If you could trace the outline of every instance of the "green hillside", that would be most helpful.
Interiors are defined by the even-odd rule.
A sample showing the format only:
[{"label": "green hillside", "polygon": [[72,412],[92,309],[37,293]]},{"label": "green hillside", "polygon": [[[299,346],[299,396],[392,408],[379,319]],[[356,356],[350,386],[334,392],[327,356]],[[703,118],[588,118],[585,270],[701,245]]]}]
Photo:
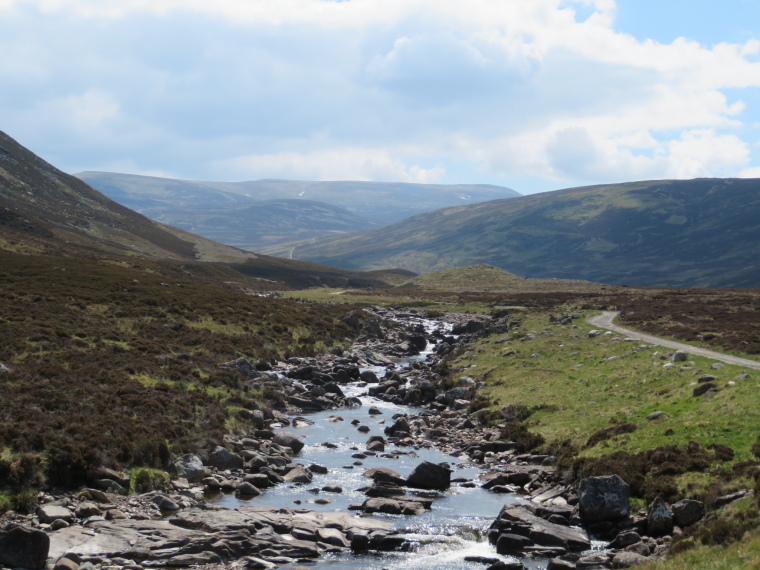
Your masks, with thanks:
[{"label": "green hillside", "polygon": [[616,284],[728,287],[756,287],[760,278],[760,179],[698,179],[686,181],[667,180],[584,187],[444,209],[416,216],[380,230],[373,230],[339,238],[324,239],[297,247],[292,256],[353,269],[402,268],[421,273],[483,262],[528,277],[578,279]]}]

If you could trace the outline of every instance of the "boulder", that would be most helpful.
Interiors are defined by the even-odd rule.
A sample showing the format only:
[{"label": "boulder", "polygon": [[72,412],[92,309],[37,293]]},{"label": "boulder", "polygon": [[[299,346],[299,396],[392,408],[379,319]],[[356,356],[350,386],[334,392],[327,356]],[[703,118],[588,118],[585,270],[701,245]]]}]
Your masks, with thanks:
[{"label": "boulder", "polygon": [[205,470],[201,460],[197,455],[187,454],[174,459],[171,464],[170,470],[176,474],[178,478],[185,478],[191,483],[197,483],[202,481],[205,476]]},{"label": "boulder", "polygon": [[362,510],[366,513],[377,513],[409,515],[417,515],[422,514],[432,506],[432,499],[412,498],[399,499],[378,497],[379,498],[369,498],[362,504]]},{"label": "boulder", "polygon": [[678,350],[673,354],[672,359],[673,362],[684,362],[688,360],[688,358],[689,354],[685,351],[681,350]]},{"label": "boulder", "polygon": [[700,501],[688,499],[684,499],[672,505],[671,509],[673,513],[674,520],[674,524],[683,528],[691,525],[697,522],[703,518],[705,514],[705,505]]},{"label": "boulder", "polygon": [[242,357],[237,359],[229,361],[221,365],[221,367],[228,368],[236,370],[248,378],[258,378],[260,374],[248,359]]},{"label": "boulder", "polygon": [[238,455],[221,446],[217,446],[215,450],[210,454],[207,463],[211,466],[221,470],[234,469],[241,469],[244,464],[244,460]]},{"label": "boulder", "polygon": [[427,461],[425,461],[417,466],[408,477],[406,485],[415,488],[434,490],[445,490],[449,488],[451,484],[451,475],[452,471],[446,464],[437,464]]},{"label": "boulder", "polygon": [[674,523],[674,517],[672,511],[661,497],[657,497],[650,505],[647,511],[647,531],[650,536],[660,536],[672,534]]},{"label": "boulder", "polygon": [[634,552],[620,552],[615,555],[612,561],[612,565],[614,569],[623,568],[629,568],[644,563],[649,559],[645,556]]},{"label": "boulder", "polygon": [[23,568],[29,570],[42,570],[45,566],[50,546],[50,538],[42,531],[15,524],[10,524],[0,529],[0,563],[11,568]]},{"label": "boulder", "polygon": [[57,520],[62,520],[68,523],[74,522],[74,514],[66,508],[61,506],[49,504],[38,506],[36,513],[37,517],[39,518],[40,522],[49,524]]},{"label": "boulder", "polygon": [[591,477],[581,480],[578,493],[581,519],[586,523],[590,523],[625,518],[628,514],[628,505],[630,493],[629,485],[622,480],[617,474],[609,476]]},{"label": "boulder", "polygon": [[288,447],[293,450],[293,453],[297,454],[303,449],[304,445],[300,438],[289,432],[280,432],[275,435],[273,440],[275,444],[283,446]]},{"label": "boulder", "polygon": [[693,391],[693,397],[698,397],[703,395],[712,390],[716,390],[719,386],[713,382],[706,382],[698,385]]},{"label": "boulder", "polygon": [[95,503],[89,502],[83,502],[78,505],[75,512],[77,518],[87,518],[91,516],[96,516],[101,514],[101,510]]},{"label": "boulder", "polygon": [[300,465],[296,465],[295,467],[286,473],[283,477],[284,481],[290,483],[308,483],[312,481],[313,475],[310,470],[305,467]]},{"label": "boulder", "polygon": [[496,519],[492,524],[488,536],[490,542],[496,543],[500,535],[506,533],[527,537],[537,545],[545,547],[559,547],[566,550],[581,551],[590,549],[590,541],[587,533],[583,530],[549,522],[539,517],[526,506],[509,504],[504,506]]}]

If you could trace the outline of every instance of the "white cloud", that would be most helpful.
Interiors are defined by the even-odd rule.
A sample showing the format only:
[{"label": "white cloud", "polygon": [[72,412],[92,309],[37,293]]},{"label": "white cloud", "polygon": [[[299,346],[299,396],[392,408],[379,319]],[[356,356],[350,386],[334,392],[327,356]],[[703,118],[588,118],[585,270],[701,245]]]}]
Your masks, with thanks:
[{"label": "white cloud", "polygon": [[755,171],[758,131],[749,128],[760,116],[755,91],[760,85],[760,40],[705,46],[682,38],[666,45],[615,31],[615,0],[352,0],[345,2],[301,0],[0,0],[0,51],[18,56],[0,61],[0,116],[7,117],[3,125],[38,151],[56,156],[62,166],[132,165],[133,172],[170,172],[182,177],[364,179],[446,182],[455,170],[471,172],[477,182],[526,175],[572,184],[641,178],[732,175]]},{"label": "white cloud", "polygon": [[416,165],[408,165],[402,160],[383,149],[349,147],[316,150],[303,153],[295,152],[243,156],[221,161],[215,165],[217,171],[226,173],[236,179],[281,178],[285,177],[309,180],[343,180],[396,181],[426,183],[440,182],[446,171],[439,165],[427,169]]}]

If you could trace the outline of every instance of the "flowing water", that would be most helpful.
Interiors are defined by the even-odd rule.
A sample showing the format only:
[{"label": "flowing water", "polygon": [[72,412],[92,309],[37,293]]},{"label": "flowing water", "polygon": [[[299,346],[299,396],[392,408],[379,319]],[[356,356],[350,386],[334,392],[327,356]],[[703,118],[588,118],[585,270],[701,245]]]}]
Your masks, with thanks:
[{"label": "flowing water", "polygon": [[[321,512],[346,512],[350,504],[363,502],[367,497],[356,489],[371,485],[371,480],[363,477],[364,470],[374,467],[388,467],[405,477],[420,463],[425,460],[435,463],[447,462],[453,470],[452,479],[463,478],[478,482],[479,468],[436,450],[388,446],[385,453],[360,459],[351,457],[365,450],[365,444],[372,435],[384,436],[384,427],[393,423],[392,416],[398,413],[416,414],[420,410],[390,403],[366,396],[366,388],[358,384],[343,388],[347,396],[359,396],[363,406],[352,409],[330,410],[304,416],[314,424],[300,427],[290,426],[285,430],[302,437],[306,446],[294,460],[307,466],[314,463],[327,467],[328,474],[315,474],[311,483],[306,485],[281,484],[248,501],[229,495],[219,495],[215,504],[230,508],[245,504],[308,509]],[[419,568],[428,570],[485,569],[489,564],[465,561],[465,557],[484,557],[508,561],[515,558],[498,555],[486,536],[487,529],[504,504],[521,502],[519,495],[502,495],[489,492],[478,487],[468,488],[455,484],[433,501],[432,510],[416,516],[372,514],[374,518],[391,522],[411,539],[412,547],[409,552],[380,553],[376,555],[328,555],[306,564],[309,568],[339,570],[348,569],[366,570]],[[545,561],[522,560],[527,568],[545,568]],[[360,433],[351,422],[356,419],[369,428],[370,432]],[[320,490],[326,486],[341,486],[343,493],[328,493]],[[382,415],[369,415],[368,410],[371,405],[381,410]],[[335,449],[322,446],[323,441],[338,445]],[[330,421],[330,416],[341,416],[343,421]],[[329,499],[329,504],[315,503],[321,499]],[[428,328],[438,323],[425,322]],[[384,369],[375,369],[380,377]],[[426,358],[423,352],[417,359]]]}]

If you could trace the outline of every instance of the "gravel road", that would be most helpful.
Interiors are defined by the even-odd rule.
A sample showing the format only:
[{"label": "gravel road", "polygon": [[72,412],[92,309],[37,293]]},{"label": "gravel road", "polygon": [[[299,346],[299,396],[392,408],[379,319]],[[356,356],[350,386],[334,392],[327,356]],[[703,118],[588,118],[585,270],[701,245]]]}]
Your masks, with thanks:
[{"label": "gravel road", "polygon": [[611,330],[648,343],[658,345],[677,350],[682,350],[692,354],[713,359],[730,364],[760,370],[760,362],[724,354],[707,349],[696,347],[686,344],[653,336],[629,329],[613,324],[613,319],[620,313],[610,311],[606,311],[601,314],[588,318],[587,321],[594,326]]}]

